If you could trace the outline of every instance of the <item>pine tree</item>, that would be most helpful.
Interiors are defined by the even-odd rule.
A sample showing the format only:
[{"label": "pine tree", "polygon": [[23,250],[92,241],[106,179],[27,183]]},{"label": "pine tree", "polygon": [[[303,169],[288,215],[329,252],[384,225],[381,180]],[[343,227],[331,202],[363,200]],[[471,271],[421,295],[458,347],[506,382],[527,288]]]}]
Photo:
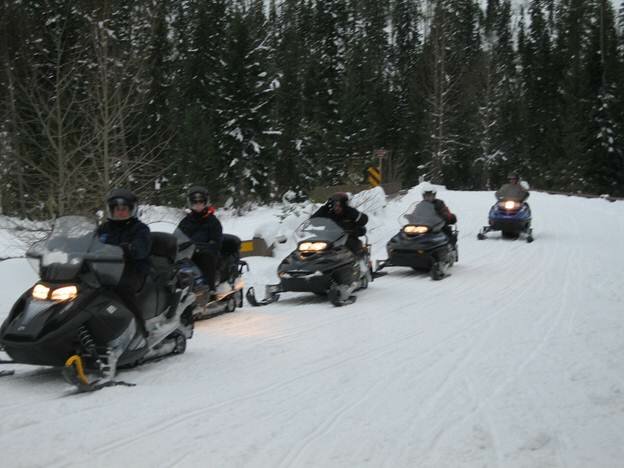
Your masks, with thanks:
[{"label": "pine tree", "polygon": [[209,187],[214,200],[218,201],[223,190],[222,182],[219,177],[222,171],[222,146],[224,134],[223,110],[227,104],[224,100],[224,87],[229,78],[226,74],[224,56],[229,46],[227,42],[227,26],[229,18],[225,0],[215,0],[208,2],[193,0],[189,5],[187,20],[190,37],[187,42],[189,49],[181,51],[187,58],[184,68],[184,74],[179,79],[177,100],[179,109],[177,131],[174,143],[175,147],[177,167],[171,175],[171,186],[180,187],[179,196],[182,201],[185,188],[193,184],[201,184]]},{"label": "pine tree", "polygon": [[227,104],[223,111],[225,137],[223,147],[223,156],[221,177],[226,193],[237,206],[249,200],[267,200],[272,192],[272,185],[268,179],[271,169],[269,157],[273,136],[266,133],[270,126],[268,120],[272,96],[269,77],[266,71],[267,63],[266,45],[268,38],[264,29],[266,21],[262,9],[262,4],[257,2],[249,9],[236,8],[232,14],[229,30],[230,45],[229,52],[226,56],[226,74],[230,79],[225,88]]},{"label": "pine tree", "polygon": [[490,31],[490,35],[486,37],[489,43],[487,56],[485,81],[483,101],[480,111],[482,125],[481,142],[481,154],[474,162],[481,172],[481,186],[491,188],[498,185],[505,171],[505,166],[513,168],[517,165],[521,149],[515,144],[519,125],[519,99],[520,89],[515,68],[515,54],[511,29],[511,1],[504,0],[495,11],[495,20]]},{"label": "pine tree", "polygon": [[527,147],[528,153],[522,166],[516,169],[522,170],[526,169],[533,176],[532,185],[549,184],[554,172],[551,165],[556,159],[560,151],[560,144],[556,104],[557,88],[557,81],[554,75],[554,61],[551,38],[548,27],[547,18],[543,9],[541,0],[531,0],[529,7],[530,22],[528,35],[525,40],[522,58],[522,69],[525,89],[527,132]]},{"label": "pine tree", "polygon": [[393,144],[389,145],[391,152],[391,166],[386,160],[386,167],[383,176],[385,181],[403,180],[406,184],[415,184],[418,179],[418,167],[421,163],[424,136],[425,106],[424,96],[421,90],[421,78],[419,71],[422,67],[422,36],[419,24],[422,20],[419,3],[413,0],[398,0],[394,2],[392,13],[391,67],[392,71],[390,85],[392,90],[390,96],[395,110],[392,134]]},{"label": "pine tree", "polygon": [[430,121],[429,126],[430,139],[428,146],[429,160],[426,164],[428,178],[435,182],[460,186],[471,186],[474,182],[466,176],[470,171],[473,161],[479,152],[479,145],[475,138],[478,133],[479,79],[478,75],[480,54],[479,25],[480,11],[477,4],[471,0],[451,1],[442,0],[436,3],[430,34],[425,43],[425,58],[430,74],[427,85]]},{"label": "pine tree", "polygon": [[282,6],[279,17],[279,28],[281,32],[281,38],[276,50],[276,63],[281,74],[275,100],[277,119],[275,130],[279,132],[276,148],[275,183],[280,194],[290,190],[298,193],[308,185],[309,175],[313,171],[314,165],[302,157],[301,127],[303,115],[301,98],[302,92],[302,80],[301,73],[302,65],[305,61],[305,50],[300,28],[300,10],[302,6],[298,0],[286,0]]},{"label": "pine tree", "polygon": [[614,117],[616,84],[622,79],[617,76],[618,69],[617,54],[617,38],[614,15],[610,5],[601,0],[590,0],[589,4],[590,26],[588,30],[589,36],[589,52],[586,64],[586,71],[588,78],[588,98],[595,103],[591,114],[592,120],[588,122],[585,138],[586,143],[585,162],[586,183],[592,191],[620,194],[624,192],[624,136]]}]

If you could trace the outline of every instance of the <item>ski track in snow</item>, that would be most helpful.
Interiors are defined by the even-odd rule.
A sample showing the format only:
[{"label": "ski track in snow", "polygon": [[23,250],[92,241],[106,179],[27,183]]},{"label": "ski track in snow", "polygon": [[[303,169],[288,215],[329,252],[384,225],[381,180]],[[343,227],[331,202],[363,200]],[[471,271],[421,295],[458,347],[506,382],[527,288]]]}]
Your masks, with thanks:
[{"label": "ski track in snow", "polygon": [[[624,296],[621,266],[624,261],[624,204],[533,193],[531,201],[534,218],[535,243],[503,240],[494,232],[488,240],[476,241],[476,233],[486,220],[492,193],[441,192],[460,220],[459,260],[448,277],[437,283],[408,269],[392,268],[358,295],[356,304],[336,309],[317,296],[287,293],[275,304],[255,309],[246,306],[236,312],[198,323],[186,354],[119,373],[117,379],[138,384],[132,388],[110,388],[94,394],[73,395],[54,371],[15,365],[16,375],[0,379],[0,440],[7,460],[15,460],[15,466],[81,466],[87,453],[92,467],[130,464],[134,466],[331,467],[458,467],[463,466],[510,467],[617,467],[624,456],[624,367],[620,358],[624,349],[624,330],[621,313]],[[375,238],[387,240],[398,228],[395,219],[417,197],[413,192],[386,207],[386,218],[378,218]],[[274,270],[280,259],[250,259],[253,280],[274,281],[263,273]],[[29,287],[26,281],[6,294]],[[33,438],[37,439],[38,450],[30,450]],[[383,254],[383,246],[375,245],[374,252]]]}]

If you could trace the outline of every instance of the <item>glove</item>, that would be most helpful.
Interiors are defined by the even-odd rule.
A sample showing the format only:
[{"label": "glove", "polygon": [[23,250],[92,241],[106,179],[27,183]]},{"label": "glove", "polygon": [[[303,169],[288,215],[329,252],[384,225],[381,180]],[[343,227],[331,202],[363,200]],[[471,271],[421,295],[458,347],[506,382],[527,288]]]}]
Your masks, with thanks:
[{"label": "glove", "polygon": [[455,224],[457,221],[457,216],[451,213],[449,217],[449,224]]}]

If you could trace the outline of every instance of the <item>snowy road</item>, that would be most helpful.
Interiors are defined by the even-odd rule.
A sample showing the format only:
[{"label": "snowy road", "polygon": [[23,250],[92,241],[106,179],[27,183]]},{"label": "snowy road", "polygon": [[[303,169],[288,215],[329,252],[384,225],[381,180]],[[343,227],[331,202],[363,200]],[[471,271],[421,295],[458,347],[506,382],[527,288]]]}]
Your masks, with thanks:
[{"label": "snowy road", "polygon": [[[55,372],[12,365],[17,375],[0,379],[0,442],[5,466],[90,466],[331,467],[609,467],[624,466],[624,278],[624,203],[536,194],[530,199],[534,215],[535,243],[494,239],[477,242],[476,233],[486,219],[492,193],[440,192],[460,220],[460,260],[449,277],[438,283],[405,269],[393,269],[362,292],[354,305],[336,309],[315,296],[290,294],[266,308],[241,308],[235,313],[198,323],[186,354],[119,374],[120,379],[138,384],[134,388],[115,387],[93,394],[73,395]],[[377,257],[383,256],[383,244],[398,229],[396,218],[418,195],[412,192],[373,217],[371,235]],[[0,264],[4,295],[0,317],[33,277],[19,260]],[[273,282],[278,258],[252,258],[249,282]],[[267,221],[249,216],[248,225]]]}]

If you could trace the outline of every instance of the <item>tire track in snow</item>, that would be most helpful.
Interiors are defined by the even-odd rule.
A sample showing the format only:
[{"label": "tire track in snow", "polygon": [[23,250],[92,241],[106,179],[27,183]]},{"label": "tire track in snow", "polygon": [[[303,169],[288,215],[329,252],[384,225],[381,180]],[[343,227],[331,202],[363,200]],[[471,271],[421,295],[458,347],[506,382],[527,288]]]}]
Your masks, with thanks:
[{"label": "tire track in snow", "polygon": [[381,386],[383,382],[379,381],[376,384],[368,388],[366,392],[355,400],[345,404],[321,423],[302,440],[296,448],[291,448],[282,461],[278,463],[277,467],[301,466],[299,462],[304,451],[317,439],[329,433],[343,415],[356,407],[361,405],[369,399],[371,394]]},{"label": "tire track in snow", "polygon": [[[202,408],[182,413],[172,418],[161,424],[159,424],[146,431],[129,438],[124,438],[101,446],[92,452],[99,455],[104,454],[109,452],[131,444],[137,441],[161,432],[181,424],[188,423],[192,420],[201,417],[214,410],[259,397],[289,385],[311,375],[321,373],[349,363],[354,360],[376,354],[380,349],[385,353],[393,351],[387,349],[388,345],[382,345],[371,349],[365,353],[346,357],[323,367],[307,371],[287,379],[269,385],[259,390],[246,394]],[[419,331],[409,334],[396,342],[397,343],[403,342],[411,340],[423,331]],[[203,393],[199,394],[200,398]]]},{"label": "tire track in snow", "polygon": [[[471,361],[476,350],[488,337],[495,324],[494,321],[509,310],[513,311],[515,307],[514,303],[506,303],[505,305],[483,319],[472,323],[467,329],[462,328],[438,344],[438,348],[444,348],[449,341],[464,334],[469,330],[480,329],[480,325],[485,321],[490,324],[488,328],[480,333],[480,338],[474,338],[467,343],[463,344],[463,349],[459,351],[460,355],[459,359],[452,367],[435,393],[426,401],[426,408],[419,411],[419,416],[407,431],[411,434],[421,422],[429,418],[433,414],[438,412],[437,408],[449,389],[454,388],[456,380],[466,378],[461,372]],[[515,282],[514,287],[520,290],[520,295],[513,295],[517,302],[521,303],[524,297],[528,295],[533,284],[543,283],[541,276],[546,272],[539,276],[527,275],[523,272],[532,269],[530,261],[526,261],[524,270],[518,276],[526,278],[524,282]],[[439,431],[435,426],[430,434],[431,442],[427,450],[430,455],[435,454],[435,447],[437,442],[446,431],[443,426]],[[411,449],[411,437],[401,443],[400,455],[396,462],[406,458],[405,454]],[[503,257],[515,256],[513,252],[507,252]],[[533,249],[534,253],[531,257],[540,255]]]},{"label": "tire track in snow", "polygon": [[[547,343],[553,336],[556,330],[561,329],[560,325],[566,312],[568,303],[569,291],[571,282],[570,278],[571,272],[576,270],[570,269],[570,264],[576,256],[576,250],[566,255],[566,266],[562,267],[565,274],[561,294],[557,294],[559,304],[554,315],[554,320],[552,320],[552,314],[541,315],[539,322],[546,324],[543,328],[546,331],[539,337],[539,343],[528,356],[526,359],[522,360],[512,373],[507,375],[503,382],[496,387],[494,391],[485,398],[481,397],[477,399],[477,403],[470,412],[456,421],[445,424],[441,430],[434,437],[428,451],[429,458],[437,454],[437,447],[444,434],[452,431],[454,427],[465,424],[468,419],[479,413],[487,413],[486,407],[493,398],[500,394],[509,383],[517,379],[530,362],[535,360]],[[559,255],[554,254],[550,256],[550,263],[555,263]],[[548,282],[541,282],[543,286]],[[500,455],[497,458],[500,464]],[[547,269],[544,269],[543,277]],[[561,460],[560,453],[558,458]]]}]

